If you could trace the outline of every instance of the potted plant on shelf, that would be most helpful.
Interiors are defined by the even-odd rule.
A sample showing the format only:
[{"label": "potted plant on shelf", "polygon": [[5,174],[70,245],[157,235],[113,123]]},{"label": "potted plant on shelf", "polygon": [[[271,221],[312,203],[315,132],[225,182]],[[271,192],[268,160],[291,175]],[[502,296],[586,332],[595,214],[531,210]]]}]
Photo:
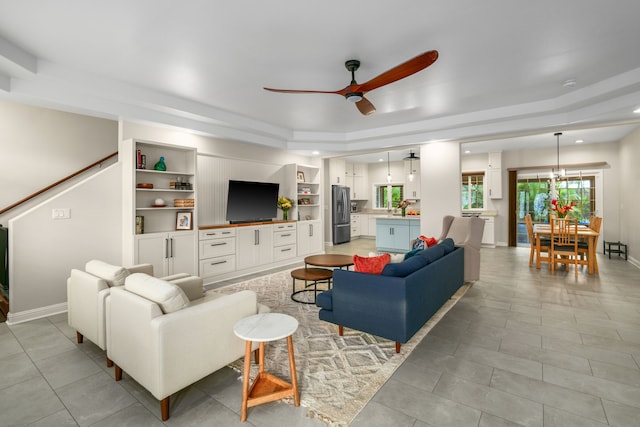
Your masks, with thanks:
[{"label": "potted plant on shelf", "polygon": [[293,203],[289,198],[285,197],[278,197],[277,206],[277,207],[283,211],[283,220],[287,220],[288,218],[288,211],[293,205]]}]

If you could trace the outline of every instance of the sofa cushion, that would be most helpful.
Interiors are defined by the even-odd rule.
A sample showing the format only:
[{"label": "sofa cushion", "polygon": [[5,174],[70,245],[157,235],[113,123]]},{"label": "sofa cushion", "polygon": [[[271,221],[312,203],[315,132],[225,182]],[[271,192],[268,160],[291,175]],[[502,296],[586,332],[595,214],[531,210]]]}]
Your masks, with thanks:
[{"label": "sofa cushion", "polygon": [[[403,261],[404,259],[405,254],[401,253],[389,253],[390,257],[390,263],[398,263]],[[380,255],[382,255],[375,252],[369,252],[369,257],[374,257]]]},{"label": "sofa cushion", "polygon": [[174,284],[148,275],[143,273],[134,273],[126,278],[125,283],[125,289],[144,298],[157,303],[165,314],[177,311],[189,305],[189,300],[183,290],[178,286]]},{"label": "sofa cushion", "polygon": [[126,277],[129,277],[129,272],[126,268],[109,264],[99,260],[91,260],[85,264],[85,271],[106,281],[109,286],[120,286],[124,285]]},{"label": "sofa cushion", "polygon": [[423,267],[428,264],[425,257],[419,256],[414,256],[406,260],[401,263],[395,264],[389,264],[385,266],[382,272],[382,276],[386,276],[405,277],[411,274],[419,269]]},{"label": "sofa cushion", "polygon": [[373,274],[380,274],[385,266],[390,263],[391,256],[387,253],[379,256],[371,257],[362,257],[357,254],[353,256],[354,270],[357,272]]},{"label": "sofa cushion", "polygon": [[444,254],[446,255],[455,250],[455,244],[452,238],[446,238],[439,244],[443,246],[444,250]]},{"label": "sofa cushion", "polygon": [[427,264],[431,263],[438,259],[443,257],[445,254],[445,250],[444,246],[440,245],[435,245],[425,250],[419,254],[419,257],[425,258]]},{"label": "sofa cushion", "polygon": [[414,248],[404,254],[404,260],[406,260],[416,255],[425,249],[421,248]]}]

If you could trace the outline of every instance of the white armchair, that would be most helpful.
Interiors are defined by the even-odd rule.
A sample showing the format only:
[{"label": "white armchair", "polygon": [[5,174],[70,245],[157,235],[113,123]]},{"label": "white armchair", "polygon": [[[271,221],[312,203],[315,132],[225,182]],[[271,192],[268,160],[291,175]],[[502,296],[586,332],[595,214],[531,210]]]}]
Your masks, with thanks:
[{"label": "white armchair", "polygon": [[464,247],[464,278],[465,282],[478,280],[480,275],[480,251],[485,222],[483,219],[476,217],[456,217],[448,215],[443,218],[442,234],[437,241],[441,241],[448,237],[453,239],[456,246]]},{"label": "white armchair", "polygon": [[[103,350],[106,350],[106,324],[105,311],[106,301],[112,287],[124,285],[125,278],[134,273],[145,273],[153,276],[153,266],[149,264],[142,264],[126,268],[109,264],[98,260],[91,260],[85,264],[85,271],[72,269],[67,282],[68,325],[76,331],[77,342],[82,343],[85,337]],[[183,287],[189,294],[202,296],[204,291],[202,279],[182,273],[166,277],[163,279],[173,281]],[[107,366],[112,366],[111,362],[107,357]]]},{"label": "white armchair", "polygon": [[108,303],[108,342],[107,349],[108,357],[114,362],[116,381],[121,379],[123,370],[161,402],[162,421],[168,420],[170,395],[207,376],[243,356],[246,344],[233,333],[233,327],[238,320],[257,313],[270,311],[268,307],[258,304],[255,292],[247,290],[228,295],[207,291],[204,297],[189,301],[179,288],[170,283],[142,274],[133,274],[127,278],[124,287],[113,288]]}]

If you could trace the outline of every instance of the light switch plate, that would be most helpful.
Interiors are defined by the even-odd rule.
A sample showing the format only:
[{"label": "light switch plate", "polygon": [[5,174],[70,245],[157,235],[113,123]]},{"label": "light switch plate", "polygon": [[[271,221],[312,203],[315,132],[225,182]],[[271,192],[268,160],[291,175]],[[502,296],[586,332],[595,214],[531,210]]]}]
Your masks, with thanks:
[{"label": "light switch plate", "polygon": [[53,209],[52,210],[52,218],[57,220],[58,219],[70,219],[70,208],[55,208]]}]

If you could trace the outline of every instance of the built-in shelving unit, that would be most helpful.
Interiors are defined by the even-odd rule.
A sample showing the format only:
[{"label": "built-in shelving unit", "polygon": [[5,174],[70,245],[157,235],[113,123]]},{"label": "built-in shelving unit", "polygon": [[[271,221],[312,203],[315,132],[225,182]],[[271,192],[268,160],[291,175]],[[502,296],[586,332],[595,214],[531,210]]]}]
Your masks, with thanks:
[{"label": "built-in shelving unit", "polygon": [[[197,242],[195,230],[197,224],[196,149],[141,140],[126,140],[120,144],[120,158],[123,165],[123,230],[125,246],[123,253],[124,262],[128,264],[149,263],[154,264],[154,275],[165,275],[177,272],[197,273]],[[159,160],[163,156],[167,171],[154,170],[154,166]],[[138,154],[146,156],[146,166],[140,167],[138,158]]]},{"label": "built-in shelving unit", "polygon": [[315,166],[301,165],[296,165],[297,200],[298,220],[302,221],[319,220],[321,211],[320,180],[319,168]]}]

